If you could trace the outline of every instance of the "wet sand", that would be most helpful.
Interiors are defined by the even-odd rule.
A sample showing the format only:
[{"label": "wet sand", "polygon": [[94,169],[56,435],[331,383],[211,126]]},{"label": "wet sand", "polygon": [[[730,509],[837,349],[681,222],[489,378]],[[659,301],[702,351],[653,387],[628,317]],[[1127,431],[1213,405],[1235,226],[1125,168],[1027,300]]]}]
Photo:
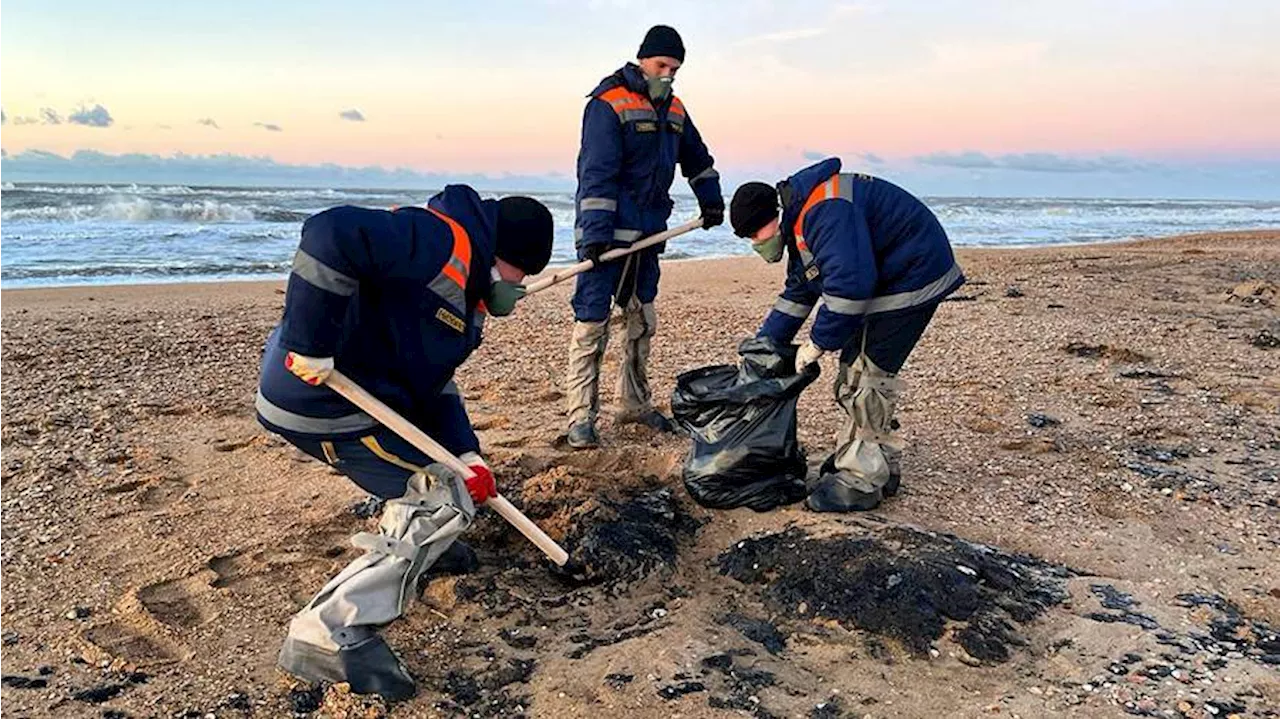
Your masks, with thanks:
[{"label": "wet sand", "polygon": [[[1280,624],[1280,231],[1203,235],[1112,245],[958,253],[970,282],[942,307],[901,376],[909,383],[899,415],[908,447],[902,494],[859,522],[807,512],[797,505],[768,513],[707,511],[691,503],[679,481],[686,441],[603,421],[604,448],[577,454],[562,447],[561,382],[571,322],[566,286],[529,299],[512,318],[490,321],[486,341],[457,377],[503,491],[559,537],[600,504],[667,487],[693,527],[680,530],[674,562],[624,585],[574,588],[551,577],[532,549],[486,512],[469,535],[485,566],[476,577],[436,580],[387,635],[423,686],[416,701],[390,709],[390,716],[702,716],[857,717],[1018,716],[1278,716],[1280,686],[1266,632]],[[287,618],[355,553],[346,539],[370,523],[349,510],[364,497],[353,484],[260,431],[251,411],[261,345],[283,306],[282,282],[8,290],[3,293],[3,657],[5,681],[4,709],[15,716],[257,716],[307,714],[316,699],[273,668]],[[1071,569],[1062,582],[1069,599],[1016,627],[1022,640],[1004,661],[978,661],[958,644],[959,626],[950,627],[922,653],[853,622],[813,617],[766,600],[768,586],[721,574],[717,558],[749,538],[793,526],[815,536],[880,536],[880,525],[943,532]],[[650,375],[658,397],[666,398],[679,371],[735,359],[736,342],[753,333],[781,285],[781,269],[750,258],[666,263]],[[842,418],[830,396],[831,364],[800,402],[800,437],[814,463],[823,457]],[[331,691],[323,700],[326,715],[378,716],[384,708]],[[776,654],[734,616],[766,625],[785,646]],[[604,403],[611,404],[619,356],[615,341],[606,358]]]}]

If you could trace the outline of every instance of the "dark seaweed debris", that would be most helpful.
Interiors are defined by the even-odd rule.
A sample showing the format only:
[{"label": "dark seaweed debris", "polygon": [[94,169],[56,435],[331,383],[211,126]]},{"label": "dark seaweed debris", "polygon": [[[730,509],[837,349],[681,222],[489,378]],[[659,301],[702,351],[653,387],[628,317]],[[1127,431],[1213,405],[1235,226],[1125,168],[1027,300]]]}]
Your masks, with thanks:
[{"label": "dark seaweed debris", "polygon": [[510,695],[507,689],[510,685],[527,683],[536,664],[533,660],[509,659],[504,663],[494,662],[492,666],[477,674],[471,675],[457,670],[449,672],[445,677],[442,690],[450,698],[438,704],[440,708],[469,717],[500,717],[523,716],[530,702],[528,697]]},{"label": "dark seaweed debris", "polygon": [[811,538],[797,528],[744,541],[719,556],[720,572],[746,584],[763,584],[765,601],[775,610],[792,617],[819,617],[843,622],[865,631],[895,639],[914,654],[925,654],[951,621],[966,623],[956,638],[973,657],[992,662],[1008,659],[1008,646],[1022,643],[1014,625],[1025,623],[1068,598],[1064,581],[1072,572],[1063,567],[943,535],[902,527],[866,528],[868,536]]},{"label": "dark seaweed debris", "polygon": [[296,687],[290,690],[287,699],[292,711],[296,714],[307,714],[317,711],[323,702],[324,689],[323,685],[316,685]]},{"label": "dark seaweed debris", "polygon": [[760,644],[771,654],[777,655],[786,649],[786,639],[784,634],[773,624],[765,620],[753,618],[739,613],[733,612],[718,618],[716,622],[736,628],[743,636],[752,641]]},{"label": "dark seaweed debris", "polygon": [[702,682],[694,681],[685,681],[677,684],[671,684],[664,686],[658,690],[658,694],[663,698],[670,701],[690,693],[702,692],[706,691],[706,687]]},{"label": "dark seaweed debris", "polygon": [[707,704],[713,708],[737,710],[751,712],[756,719],[770,719],[775,716],[764,707],[758,695],[760,689],[777,684],[776,676],[771,672],[739,664],[735,658],[736,651],[707,656],[701,661],[703,675],[715,673],[721,674],[728,688],[728,696],[710,696]]},{"label": "dark seaweed debris", "polygon": [[574,580],[589,583],[623,583],[639,580],[660,569],[671,569],[676,562],[679,539],[696,531],[696,522],[681,510],[670,489],[664,488],[637,496],[623,502],[603,502],[578,519],[565,540],[571,555],[570,566],[565,568]]}]

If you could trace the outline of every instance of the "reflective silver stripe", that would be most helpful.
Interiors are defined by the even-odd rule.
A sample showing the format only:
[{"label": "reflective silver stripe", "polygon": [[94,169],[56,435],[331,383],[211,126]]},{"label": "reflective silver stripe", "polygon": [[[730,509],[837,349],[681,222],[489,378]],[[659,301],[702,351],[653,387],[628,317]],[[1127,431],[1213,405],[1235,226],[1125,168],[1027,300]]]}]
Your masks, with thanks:
[{"label": "reflective silver stripe", "polygon": [[813,309],[813,305],[806,305],[780,297],[775,303],[773,309],[783,314],[800,319],[806,319]]},{"label": "reflective silver stripe", "polygon": [[615,199],[601,198],[583,198],[579,204],[580,211],[598,210],[612,212],[616,212],[618,203]]},{"label": "reflective silver stripe", "polygon": [[624,110],[618,113],[619,117],[622,122],[639,121],[657,121],[657,115],[655,111],[651,109],[641,109],[637,110]]},{"label": "reflective silver stripe", "polygon": [[332,418],[323,418],[311,417],[291,412],[272,404],[259,390],[255,402],[255,409],[268,423],[286,430],[307,434],[337,434],[360,431],[376,426],[378,422],[363,412]]},{"label": "reflective silver stripe", "polygon": [[851,174],[845,173],[841,173],[840,178],[838,198],[851,202],[853,201],[853,183],[859,181],[857,177]]},{"label": "reflective silver stripe", "polygon": [[958,264],[953,264],[950,270],[941,277],[922,288],[911,291],[872,298],[868,313],[876,313],[892,311],[927,304],[938,298],[954,283],[962,277],[962,271]]},{"label": "reflective silver stripe", "polygon": [[469,269],[456,254],[449,258],[448,263],[450,265],[464,278],[469,278]]},{"label": "reflective silver stripe", "polygon": [[719,174],[713,166],[706,169],[690,179],[690,183],[695,183],[703,180],[712,179],[719,179]]},{"label": "reflective silver stripe", "polygon": [[436,294],[459,310],[460,314],[465,312],[465,292],[455,281],[440,273],[428,285],[428,289]]},{"label": "reflective silver stripe", "polygon": [[823,294],[822,298],[824,304],[830,311],[845,315],[860,316],[866,313],[866,309],[870,304],[871,300],[854,300],[840,297],[828,294]]},{"label": "reflective silver stripe", "polygon": [[[613,232],[613,239],[620,242],[631,243],[641,238],[642,234],[639,230],[615,229]],[[575,228],[575,240],[580,240],[584,238],[584,231],[580,228]]]},{"label": "reflective silver stripe", "polygon": [[962,277],[962,269],[955,263],[947,273],[920,289],[861,300],[854,300],[827,294],[822,295],[822,301],[831,311],[845,315],[857,316],[895,311],[928,304],[937,299],[954,283]]},{"label": "reflective silver stripe", "polygon": [[298,249],[293,260],[292,272],[310,284],[320,289],[343,296],[349,296],[354,294],[358,287],[358,281],[329,267],[301,249]]}]

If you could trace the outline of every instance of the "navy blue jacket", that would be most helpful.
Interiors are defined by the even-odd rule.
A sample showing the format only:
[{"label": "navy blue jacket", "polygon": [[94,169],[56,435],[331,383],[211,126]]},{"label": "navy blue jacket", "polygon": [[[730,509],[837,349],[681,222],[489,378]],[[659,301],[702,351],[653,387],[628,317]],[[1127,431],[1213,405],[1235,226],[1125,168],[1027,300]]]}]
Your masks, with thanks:
[{"label": "navy blue jacket", "polygon": [[629,64],[603,80],[592,93],[584,112],[581,145],[577,166],[576,223],[575,237],[578,250],[590,245],[622,246],[665,229],[674,204],[668,195],[678,163],[702,206],[724,207],[718,173],[711,155],[679,98],[673,95],[655,106],[648,97],[646,80],[638,66]]},{"label": "navy blue jacket", "polygon": [[788,247],[787,284],[758,334],[790,343],[816,304],[819,310],[810,334],[816,346],[829,351],[842,349],[861,329],[865,316],[897,313],[939,302],[965,282],[942,225],[924,203],[905,190],[885,180],[862,174],[840,174],[841,161],[833,157],[801,170],[784,183],[781,225]]},{"label": "navy blue jacket", "polygon": [[287,289],[283,318],[266,345],[257,403],[259,421],[268,429],[288,437],[335,440],[366,436],[377,423],[328,387],[307,385],[287,370],[283,362],[288,351],[314,357],[334,357],[335,367],[456,454],[480,449],[452,376],[480,342],[484,316],[482,300],[489,290],[497,219],[497,201],[481,199],[471,187],[454,184],[432,198],[427,205],[386,211],[347,206],[332,208],[306,219]]}]

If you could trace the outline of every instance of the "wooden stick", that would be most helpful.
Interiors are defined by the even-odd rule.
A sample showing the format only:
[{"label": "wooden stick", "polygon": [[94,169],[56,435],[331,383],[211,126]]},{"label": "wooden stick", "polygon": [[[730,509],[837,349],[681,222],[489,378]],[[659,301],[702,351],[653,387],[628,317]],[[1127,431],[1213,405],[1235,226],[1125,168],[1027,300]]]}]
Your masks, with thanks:
[{"label": "wooden stick", "polygon": [[[699,217],[675,228],[659,233],[638,241],[627,247],[617,248],[603,253],[600,258],[601,262],[610,261],[660,243],[702,227],[703,219]],[[526,286],[525,295],[529,295],[543,290],[560,283],[594,267],[595,263],[589,259],[562,269],[550,276],[536,281]]]},{"label": "wooden stick", "polygon": [[[472,478],[474,474],[469,467],[445,448],[384,403],[369,393],[336,369],[329,374],[325,384],[433,459],[445,465],[464,478]],[[558,566],[564,566],[568,560],[568,553],[518,509],[502,496],[496,496],[486,500],[485,505],[496,511],[538,547]]]}]

